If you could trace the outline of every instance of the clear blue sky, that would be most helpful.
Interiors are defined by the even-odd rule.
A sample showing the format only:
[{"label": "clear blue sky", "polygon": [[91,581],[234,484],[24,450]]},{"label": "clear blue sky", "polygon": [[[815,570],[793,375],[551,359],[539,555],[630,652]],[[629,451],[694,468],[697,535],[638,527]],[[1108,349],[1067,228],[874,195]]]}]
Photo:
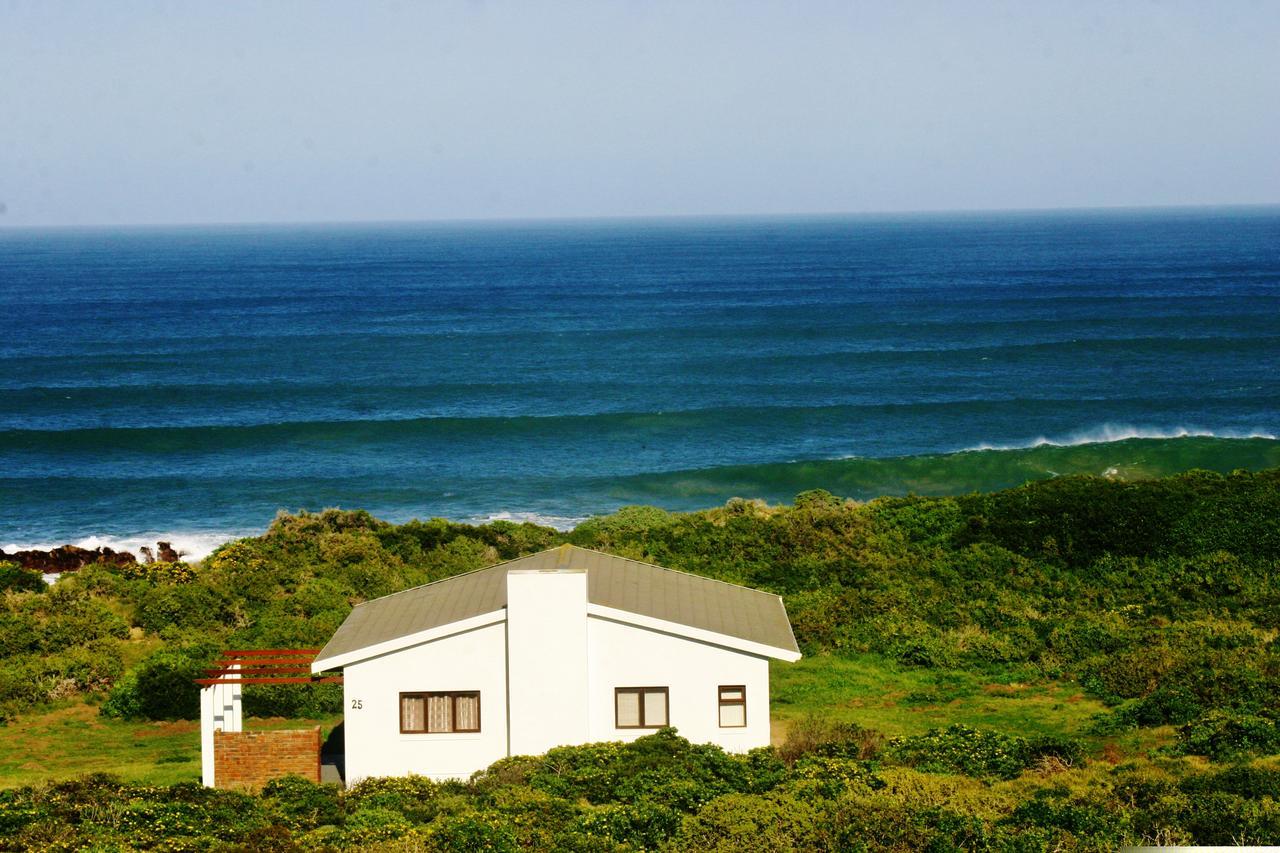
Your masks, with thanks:
[{"label": "clear blue sky", "polygon": [[1280,202],[1280,2],[796,2],[348,2],[0,2],[0,225],[227,222],[914,210]]}]

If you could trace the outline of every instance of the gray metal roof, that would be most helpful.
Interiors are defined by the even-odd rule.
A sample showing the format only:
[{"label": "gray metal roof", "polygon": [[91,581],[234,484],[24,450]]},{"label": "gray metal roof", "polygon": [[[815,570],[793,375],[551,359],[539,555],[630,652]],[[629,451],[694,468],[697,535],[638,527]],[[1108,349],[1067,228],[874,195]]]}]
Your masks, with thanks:
[{"label": "gray metal roof", "polygon": [[586,570],[589,603],[718,633],[792,652],[799,652],[781,598],[777,595],[579,547],[567,545],[414,588],[356,605],[316,659],[326,660],[506,607],[506,572],[513,570]]}]

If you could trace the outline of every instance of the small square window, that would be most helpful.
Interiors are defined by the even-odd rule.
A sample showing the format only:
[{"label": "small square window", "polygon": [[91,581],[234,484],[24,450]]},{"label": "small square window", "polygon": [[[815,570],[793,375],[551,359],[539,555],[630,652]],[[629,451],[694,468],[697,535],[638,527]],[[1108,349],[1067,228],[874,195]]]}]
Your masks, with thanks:
[{"label": "small square window", "polygon": [[718,687],[719,723],[720,727],[745,727],[747,723],[746,716],[746,693],[744,684]]}]

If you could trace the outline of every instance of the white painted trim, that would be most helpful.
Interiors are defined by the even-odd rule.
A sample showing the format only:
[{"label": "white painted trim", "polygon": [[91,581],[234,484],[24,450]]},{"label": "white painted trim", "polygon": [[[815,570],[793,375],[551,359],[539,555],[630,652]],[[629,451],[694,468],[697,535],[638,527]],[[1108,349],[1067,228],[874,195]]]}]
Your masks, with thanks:
[{"label": "white painted trim", "polygon": [[345,653],[325,658],[318,658],[310,665],[313,674],[344,667],[365,660],[456,634],[505,621],[507,616],[504,608],[496,611],[445,624]]},{"label": "white painted trim", "polygon": [[588,603],[587,615],[658,631],[760,656],[792,662],[798,661],[802,656],[799,652],[771,646],[708,630],[595,604]]}]

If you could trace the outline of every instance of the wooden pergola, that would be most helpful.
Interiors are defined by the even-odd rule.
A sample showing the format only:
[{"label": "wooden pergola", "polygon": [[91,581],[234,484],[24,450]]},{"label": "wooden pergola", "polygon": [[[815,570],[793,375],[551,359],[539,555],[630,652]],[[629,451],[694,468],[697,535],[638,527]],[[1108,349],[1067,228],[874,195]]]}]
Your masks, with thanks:
[{"label": "wooden pergola", "polygon": [[206,677],[194,681],[204,687],[215,685],[275,684],[301,684],[342,683],[342,674],[312,674],[311,664],[320,649],[257,649],[253,650],[229,650],[222,653],[212,668],[204,671]]}]

